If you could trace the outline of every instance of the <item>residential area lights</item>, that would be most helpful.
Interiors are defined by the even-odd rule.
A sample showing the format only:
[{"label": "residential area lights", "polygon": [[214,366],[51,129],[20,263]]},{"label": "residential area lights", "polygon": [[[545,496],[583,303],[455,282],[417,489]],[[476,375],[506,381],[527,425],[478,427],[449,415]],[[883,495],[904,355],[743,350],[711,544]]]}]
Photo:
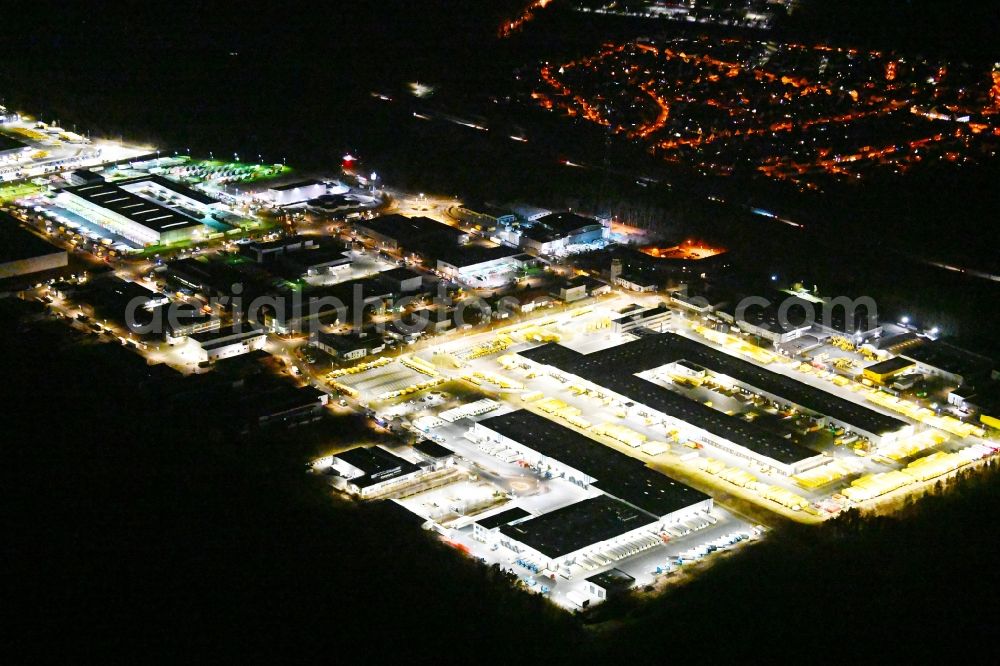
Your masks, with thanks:
[{"label": "residential area lights", "polygon": [[743,164],[771,179],[788,181],[803,189],[821,190],[826,182],[860,178],[872,171],[905,172],[939,160],[959,165],[971,163],[983,147],[993,150],[1000,142],[996,111],[996,73],[872,51],[739,39],[676,38],[658,41],[639,41],[610,44],[591,56],[557,64],[542,64],[531,96],[539,106],[598,124],[641,144],[667,162],[687,165],[702,173],[726,176]]}]

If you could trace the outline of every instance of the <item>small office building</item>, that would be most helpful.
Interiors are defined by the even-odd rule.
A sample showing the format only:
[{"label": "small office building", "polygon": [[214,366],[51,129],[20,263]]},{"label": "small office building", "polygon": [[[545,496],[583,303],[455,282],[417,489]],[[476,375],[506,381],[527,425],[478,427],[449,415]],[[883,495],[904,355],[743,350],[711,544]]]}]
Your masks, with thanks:
[{"label": "small office building", "polygon": [[250,324],[241,324],[221,330],[198,333],[189,336],[198,349],[199,360],[211,362],[244,354],[261,349],[266,341],[266,333],[263,328]]},{"label": "small office building", "polygon": [[873,364],[864,368],[861,375],[872,382],[885,385],[894,378],[912,369],[916,369],[916,364],[911,360],[897,356]]},{"label": "small office building", "polygon": [[332,469],[342,478],[345,491],[365,499],[385,494],[417,481],[427,470],[380,447],[375,446],[355,448],[338,454],[332,458]]}]

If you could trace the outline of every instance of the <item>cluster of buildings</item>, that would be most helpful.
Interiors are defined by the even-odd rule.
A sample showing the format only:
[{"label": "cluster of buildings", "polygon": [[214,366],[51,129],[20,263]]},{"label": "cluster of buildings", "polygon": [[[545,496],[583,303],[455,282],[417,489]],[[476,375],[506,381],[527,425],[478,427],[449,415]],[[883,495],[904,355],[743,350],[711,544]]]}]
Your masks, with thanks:
[{"label": "cluster of buildings", "polygon": [[484,280],[490,276],[510,274],[529,264],[533,259],[517,248],[474,239],[469,233],[423,216],[408,217],[394,214],[379,217],[369,221],[362,221],[355,224],[355,233],[379,249],[401,255],[420,263],[448,278],[471,283]]},{"label": "cluster of buildings", "polygon": [[334,486],[362,499],[368,499],[391,496],[395,493],[406,492],[416,484],[432,482],[433,478],[446,476],[455,461],[454,453],[430,440],[423,440],[413,445],[409,460],[387,449],[377,446],[355,448],[337,454],[322,462],[329,463],[325,468],[326,473],[335,475]]},{"label": "cluster of buildings", "polygon": [[879,321],[875,305],[870,299],[846,300],[818,296],[803,290],[782,290],[767,286],[752,288],[737,288],[711,282],[700,281],[696,283],[686,283],[670,292],[670,300],[673,305],[699,315],[721,330],[734,330],[779,347],[803,338],[810,338],[805,342],[818,342],[820,337],[842,336],[857,344],[873,340],[882,334],[883,328]]},{"label": "cluster of buildings", "polygon": [[556,257],[565,254],[574,246],[590,246],[608,240],[610,228],[600,221],[571,212],[548,213],[529,222],[511,221],[507,218],[498,218],[496,236],[505,242],[538,256]]},{"label": "cluster of buildings", "polygon": [[512,509],[477,522],[476,536],[489,545],[496,543],[555,572],[567,572],[591,553],[606,551],[646,536],[655,536],[671,525],[712,510],[711,497],[647,467],[640,461],[597,443],[585,436],[533,412],[521,410],[480,420],[472,427],[472,437],[507,446],[516,452],[524,463],[550,477],[564,478],[586,489],[598,491],[596,495],[536,516],[522,510]]},{"label": "cluster of buildings", "polygon": [[34,120],[0,106],[0,183],[53,175],[74,169],[99,165],[137,157],[147,152],[145,148],[114,142],[94,140],[58,126]]},{"label": "cluster of buildings", "polygon": [[862,434],[877,444],[891,442],[912,432],[912,426],[904,421],[858,404],[674,333],[667,332],[661,335],[647,336],[605,350],[582,354],[562,345],[551,343],[523,352],[519,355],[548,372],[571,378],[578,385],[591,387],[618,400],[639,417],[658,419],[687,434],[688,438],[791,476],[827,463],[830,459],[753,422],[726,413],[673,391],[642,375],[661,368],[676,368],[678,374],[698,373],[724,379],[729,384],[810,413],[822,421]]}]

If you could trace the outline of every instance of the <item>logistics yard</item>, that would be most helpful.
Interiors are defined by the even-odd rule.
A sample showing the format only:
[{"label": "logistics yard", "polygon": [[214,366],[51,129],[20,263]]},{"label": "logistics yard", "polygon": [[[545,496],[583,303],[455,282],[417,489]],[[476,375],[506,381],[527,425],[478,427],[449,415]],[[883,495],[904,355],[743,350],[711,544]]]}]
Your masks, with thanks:
[{"label": "logistics yard", "polygon": [[[387,190],[374,173],[364,178],[345,166],[341,173],[292,178],[286,165],[202,160],[185,155],[117,155],[106,163],[85,151],[40,178],[15,170],[0,220],[11,245],[0,266],[11,292],[69,326],[84,344],[119,344],[151,366],[226,386],[243,429],[310,424],[356,411],[380,437],[326,454],[308,465],[338,494],[364,502],[394,502],[418,517],[425,529],[471,557],[514,574],[523,586],[568,609],[581,609],[628,590],[665,583],[690,564],[764,537],[769,527],[789,520],[814,525],[854,508],[881,511],[1000,450],[993,360],[940,341],[937,330],[876,319],[853,325],[853,309],[830,317],[781,320],[783,298],[812,314],[835,303],[797,284],[755,291],[731,286],[689,292],[689,276],[699,274],[706,285],[732,266],[724,246],[690,238],[644,239],[641,246],[612,231],[610,219],[520,205],[517,212],[440,197]],[[716,70],[722,61],[638,44],[608,51],[603,58],[658,58]],[[15,122],[27,142],[73,142],[77,136]],[[12,139],[0,146],[8,160],[44,159]],[[666,115],[635,132],[643,139],[664,141]],[[776,300],[747,314],[740,299],[763,293]],[[767,86],[780,86],[766,75],[753,76]]]},{"label": "logistics yard", "polygon": [[[451,483],[395,489],[393,496],[456,547],[513,571],[531,588],[570,608],[602,600],[591,580],[608,572],[634,579],[632,585],[649,584],[688,561],[759,535],[759,527],[709,499],[713,496],[735,497],[792,520],[811,523],[919,488],[998,450],[979,427],[886,405],[883,392],[838,374],[817,374],[814,366],[751,346],[738,337],[718,334],[676,310],[665,325],[654,301],[638,308],[631,298],[619,296],[486,333],[473,333],[391,359],[384,358],[329,375],[330,385],[372,411],[385,427],[434,441],[460,473]],[[658,330],[615,331],[622,311],[659,321]]]},{"label": "logistics yard", "polygon": [[[763,537],[770,517],[815,524],[853,507],[876,508],[989,456],[999,449],[986,410],[977,422],[968,397],[950,398],[959,385],[991,374],[988,360],[889,322],[849,336],[843,319],[774,329],[767,318],[733,320],[730,309],[652,287],[652,293],[553,266],[549,247],[490,242],[452,221],[394,213],[323,228],[304,218],[299,229],[259,226],[264,189],[242,202],[225,203],[225,190],[195,189],[204,167],[183,159],[167,164],[154,160],[60,189],[52,202],[35,193],[16,200],[13,216],[67,224],[59,215],[100,215],[101,228],[116,230],[137,246],[164,246],[164,239],[137,236],[158,221],[182,229],[227,219],[249,237],[234,242],[227,231],[206,235],[194,249],[186,240],[165,260],[137,250],[106,256],[114,272],[49,280],[27,292],[76,329],[102,341],[118,341],[151,363],[198,375],[226,370],[238,356],[281,375],[280,404],[267,405],[254,423],[305,423],[324,413],[358,410],[397,442],[333,452],[311,464],[311,471],[328,476],[335,491],[365,501],[393,501],[420,517],[424,527],[466,554],[514,573],[527,588],[573,610],[629,589],[658,585],[692,562]],[[269,188],[284,208],[337,186],[331,178]],[[654,261],[724,256],[720,248],[687,242],[640,254]],[[526,274],[547,287],[547,294],[519,298],[514,288]],[[603,238],[602,225],[577,216],[563,227]],[[232,303],[235,297],[265,299],[261,319]],[[820,306],[824,299],[792,290],[783,295]],[[313,310],[311,299],[343,306]],[[54,218],[47,214],[53,204],[67,207]],[[132,308],[140,325],[121,316]]]}]

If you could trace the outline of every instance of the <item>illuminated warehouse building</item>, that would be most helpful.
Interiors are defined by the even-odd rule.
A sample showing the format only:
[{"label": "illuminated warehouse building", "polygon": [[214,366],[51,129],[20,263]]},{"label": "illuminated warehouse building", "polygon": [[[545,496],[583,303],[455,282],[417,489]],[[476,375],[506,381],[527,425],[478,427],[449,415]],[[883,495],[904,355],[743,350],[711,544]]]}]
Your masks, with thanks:
[{"label": "illuminated warehouse building", "polygon": [[604,552],[617,559],[623,554],[631,554],[662,543],[658,535],[667,527],[712,510],[712,499],[707,495],[645,466],[641,461],[607,447],[562,425],[531,412],[520,410],[478,421],[473,427],[471,435],[515,449],[524,463],[541,472],[570,481],[600,494],[532,518],[523,512],[509,511],[479,526],[478,539],[501,545],[552,570],[566,573],[575,566],[591,569],[589,562],[602,562]]},{"label": "illuminated warehouse building", "polygon": [[686,433],[689,437],[726,452],[770,467],[785,475],[793,475],[828,462],[829,458],[797,445],[758,425],[730,415],[673,391],[640,375],[668,366],[679,365],[711,373],[737,386],[816,414],[821,421],[838,425],[868,437],[875,445],[887,443],[912,432],[912,426],[901,420],[855,403],[673,333],[649,336],[590,354],[583,354],[558,344],[548,344],[519,353],[525,358],[558,374],[569,375],[617,398],[639,417],[656,417]]},{"label": "illuminated warehouse building", "polygon": [[159,244],[164,245],[187,240],[196,240],[227,227],[211,218],[213,211],[222,208],[222,204],[194,190],[158,176],[146,176],[112,183],[100,182],[64,188],[56,198],[60,205],[94,223],[140,246]]}]

